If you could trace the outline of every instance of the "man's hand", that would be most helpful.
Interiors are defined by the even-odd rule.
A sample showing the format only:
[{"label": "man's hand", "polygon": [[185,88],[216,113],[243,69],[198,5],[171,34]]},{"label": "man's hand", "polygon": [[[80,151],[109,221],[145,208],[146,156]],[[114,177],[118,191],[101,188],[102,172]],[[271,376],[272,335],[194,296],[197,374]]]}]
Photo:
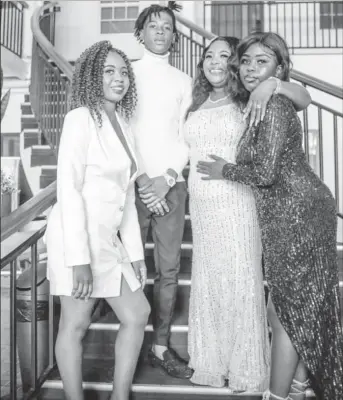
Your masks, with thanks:
[{"label": "man's hand", "polygon": [[162,199],[160,202],[153,206],[147,206],[148,209],[154,214],[162,216],[169,212],[169,208],[166,199]]},{"label": "man's hand", "polygon": [[79,265],[73,266],[73,289],[71,295],[76,299],[80,298],[86,301],[90,298],[93,288],[93,277],[90,265],[88,263],[83,265]]},{"label": "man's hand", "polygon": [[167,183],[165,178],[163,176],[159,176],[154,178],[150,178],[150,181],[143,186],[138,189],[139,195],[144,204],[146,204],[148,208],[150,207],[154,207],[163,200],[164,200],[166,196],[170,189]]},{"label": "man's hand", "polygon": [[147,277],[147,268],[144,260],[139,260],[131,263],[135,272],[137,278],[140,282],[141,284],[141,288],[144,289],[146,283]]}]

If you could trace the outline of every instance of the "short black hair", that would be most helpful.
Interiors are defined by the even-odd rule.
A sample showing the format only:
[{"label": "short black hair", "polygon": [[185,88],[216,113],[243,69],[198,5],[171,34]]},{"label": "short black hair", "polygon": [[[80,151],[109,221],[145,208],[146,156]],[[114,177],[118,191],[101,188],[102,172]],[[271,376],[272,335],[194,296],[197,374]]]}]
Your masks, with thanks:
[{"label": "short black hair", "polygon": [[157,4],[153,4],[143,10],[139,15],[135,23],[134,35],[141,44],[142,40],[140,34],[144,27],[145,22],[150,19],[152,15],[156,15],[160,16],[160,12],[166,12],[172,18],[173,24],[173,32],[175,36],[175,41],[178,42],[178,35],[176,27],[176,20],[175,16],[174,11],[180,11],[182,8],[182,6],[176,4],[176,1],[169,1],[167,6],[162,6]]}]

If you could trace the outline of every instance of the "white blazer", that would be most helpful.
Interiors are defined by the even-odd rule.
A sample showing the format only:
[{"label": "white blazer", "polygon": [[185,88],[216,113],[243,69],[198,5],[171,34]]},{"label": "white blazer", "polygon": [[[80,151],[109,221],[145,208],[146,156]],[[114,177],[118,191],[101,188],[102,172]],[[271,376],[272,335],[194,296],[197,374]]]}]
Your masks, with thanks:
[{"label": "white blazer", "polygon": [[[122,275],[124,276],[132,290],[136,290],[140,285],[131,266],[131,262],[144,259],[144,255],[135,202],[134,184],[138,168],[134,148],[133,137],[128,126],[122,118],[117,114],[122,131],[136,165],[134,173],[131,177],[131,160],[113,128],[105,112],[102,112],[102,128],[95,123],[86,106],[70,111],[65,118],[59,150],[57,173],[57,202],[49,215],[46,238],[48,257],[48,274],[50,281],[52,294],[61,295],[70,295],[72,287],[72,266],[90,263],[93,274],[93,297],[106,297],[119,295]],[[119,231],[121,240],[117,238]]]}]

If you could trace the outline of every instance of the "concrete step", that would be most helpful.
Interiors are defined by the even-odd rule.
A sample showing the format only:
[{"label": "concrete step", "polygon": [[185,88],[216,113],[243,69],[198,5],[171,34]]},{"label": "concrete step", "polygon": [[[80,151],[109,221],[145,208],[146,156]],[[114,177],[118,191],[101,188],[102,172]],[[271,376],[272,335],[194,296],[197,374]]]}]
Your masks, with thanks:
[{"label": "concrete step", "polygon": [[55,153],[53,151],[49,145],[36,145],[32,147],[31,162],[31,166],[46,166],[57,165],[57,161]]},{"label": "concrete step", "polygon": [[33,115],[33,112],[31,107],[31,103],[29,102],[25,102],[21,104],[21,111],[22,115]]},{"label": "concrete step", "polygon": [[57,176],[57,166],[46,166],[42,168],[40,179],[40,189],[42,189],[46,187],[56,180]]},{"label": "concrete step", "polygon": [[22,115],[21,118],[21,128],[22,130],[27,129],[38,129],[38,124],[33,114],[29,114],[31,115]]},{"label": "concrete step", "polygon": [[41,143],[41,134],[39,130],[40,129],[24,129],[23,134],[24,132],[24,148],[27,148],[33,146],[40,145]]},{"label": "concrete step", "polygon": [[[188,380],[183,380],[171,377],[159,368],[154,368],[148,363],[146,359],[142,358],[138,365],[132,387],[132,400],[214,400],[222,399],[229,400],[262,400],[262,393],[231,393],[227,387],[217,388],[194,385]],[[106,359],[100,358],[95,359],[89,358],[85,358],[83,364],[83,374],[85,394],[85,400],[107,400],[113,386],[113,380],[114,360],[110,358]],[[62,383],[57,369],[43,385],[42,399],[52,400],[63,399]],[[312,391],[308,389],[307,398],[314,398]]]}]

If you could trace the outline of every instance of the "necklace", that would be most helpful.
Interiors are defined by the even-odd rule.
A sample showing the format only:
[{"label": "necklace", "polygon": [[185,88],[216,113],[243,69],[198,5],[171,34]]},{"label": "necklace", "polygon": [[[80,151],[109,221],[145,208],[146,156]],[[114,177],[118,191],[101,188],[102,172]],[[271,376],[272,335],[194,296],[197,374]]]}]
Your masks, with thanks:
[{"label": "necklace", "polygon": [[210,94],[209,97],[209,102],[213,104],[217,103],[226,99],[230,96],[228,95],[227,95],[224,97],[220,98],[216,100],[212,100]]}]

